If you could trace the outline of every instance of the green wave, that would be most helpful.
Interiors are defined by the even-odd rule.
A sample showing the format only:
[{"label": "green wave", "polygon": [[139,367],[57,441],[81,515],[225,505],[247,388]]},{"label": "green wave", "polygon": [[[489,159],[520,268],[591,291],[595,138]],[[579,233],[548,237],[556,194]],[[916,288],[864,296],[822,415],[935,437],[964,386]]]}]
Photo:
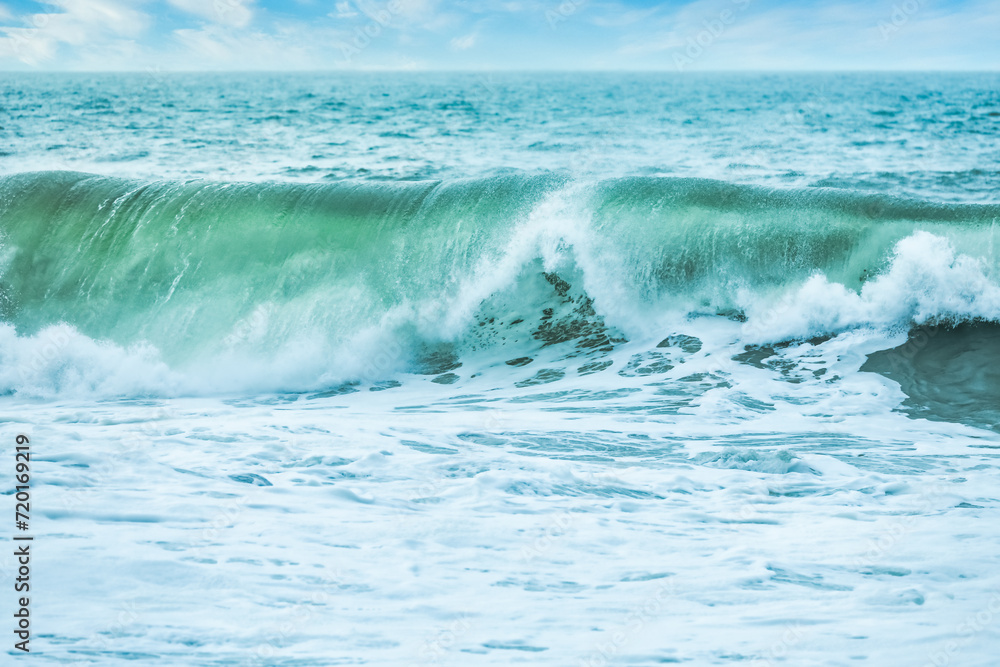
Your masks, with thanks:
[{"label": "green wave", "polygon": [[766,294],[796,285],[818,271],[853,290],[886,267],[894,243],[920,229],[948,237],[959,252],[980,258],[991,272],[997,268],[995,245],[1000,206],[938,203],[826,189],[777,190],[697,179],[633,178],[578,184],[556,176],[511,175],[444,182],[343,182],[314,185],[140,181],[65,172],[39,172],[0,178],[0,316],[24,335],[63,321],[90,337],[128,344],[148,340],[170,360],[192,359],[240,345],[264,356],[310,331],[335,348],[390,318],[418,318],[423,336],[437,328],[453,339],[502,309],[505,320],[526,319],[542,327],[572,286],[574,318],[607,319],[625,330],[646,314],[665,308],[718,311],[740,309],[740,293]]}]

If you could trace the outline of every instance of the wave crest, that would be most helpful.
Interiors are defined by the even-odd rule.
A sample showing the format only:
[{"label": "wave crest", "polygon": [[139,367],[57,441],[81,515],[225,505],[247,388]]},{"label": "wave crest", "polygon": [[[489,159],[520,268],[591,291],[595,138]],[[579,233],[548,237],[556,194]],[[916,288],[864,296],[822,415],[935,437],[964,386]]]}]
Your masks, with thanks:
[{"label": "wave crest", "polygon": [[[740,335],[749,345],[820,336],[860,327],[897,329],[916,324],[1000,319],[996,253],[998,206],[937,203],[828,190],[783,191],[694,179],[638,178],[574,183],[560,177],[511,175],[479,180],[409,183],[346,182],[314,185],[142,182],[61,172],[16,175],[0,179],[0,315],[6,323],[0,337],[5,363],[1,389],[31,395],[89,392],[134,395],[199,391],[310,390],[359,379],[377,380],[404,371],[450,373],[474,353],[508,361],[528,358],[544,347],[567,346],[568,354],[591,357],[610,353],[625,340],[657,342],[674,333],[701,337],[698,329],[718,316],[745,320]],[[66,340],[59,354],[39,365],[36,350],[54,335]]]}]

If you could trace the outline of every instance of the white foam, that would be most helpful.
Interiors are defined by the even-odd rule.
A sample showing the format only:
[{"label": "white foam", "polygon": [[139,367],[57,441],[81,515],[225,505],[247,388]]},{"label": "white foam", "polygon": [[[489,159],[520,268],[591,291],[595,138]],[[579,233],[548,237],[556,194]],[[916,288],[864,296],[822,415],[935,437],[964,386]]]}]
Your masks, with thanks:
[{"label": "white foam", "polygon": [[[71,396],[166,396],[315,390],[349,380],[378,381],[405,371],[420,341],[458,341],[475,326],[477,309],[494,296],[514,289],[530,266],[560,273],[583,285],[601,315],[638,341],[665,331],[665,321],[707,341],[720,335],[718,318],[696,318],[683,323],[683,313],[652,309],[608,271],[609,262],[620,266],[621,258],[601,256],[583,211],[573,204],[571,190],[552,196],[516,229],[505,252],[482,264],[465,283],[459,285],[454,297],[392,307],[378,323],[345,337],[337,346],[320,330],[299,331],[290,339],[268,343],[271,312],[262,305],[248,318],[235,324],[221,351],[169,366],[155,346],[139,341],[126,347],[107,341],[94,341],[67,324],[53,325],[36,334],[21,337],[10,324],[0,326],[0,391],[34,397]],[[736,334],[741,343],[763,344],[869,328],[888,343],[912,325],[980,319],[1000,321],[1000,291],[985,261],[957,253],[949,240],[921,230],[897,243],[886,272],[866,283],[859,294],[819,273],[775,298],[747,293],[739,294],[749,318]]]},{"label": "white foam", "polygon": [[173,395],[179,390],[181,377],[160,360],[157,350],[151,346],[140,343],[124,348],[109,342],[94,341],[67,324],[52,325],[33,335],[18,336],[13,326],[2,324],[0,328],[0,391],[28,397],[47,398],[58,396],[83,397],[103,397],[157,395]]},{"label": "white foam", "polygon": [[743,294],[749,319],[743,328],[743,336],[747,342],[764,343],[806,338],[858,328],[895,329],[931,323],[950,323],[978,319],[994,321],[1000,319],[1000,287],[991,279],[989,267],[983,260],[958,253],[947,239],[920,230],[895,245],[889,269],[883,274],[867,282],[859,293],[831,281],[821,274],[815,275],[777,300],[762,299]]}]

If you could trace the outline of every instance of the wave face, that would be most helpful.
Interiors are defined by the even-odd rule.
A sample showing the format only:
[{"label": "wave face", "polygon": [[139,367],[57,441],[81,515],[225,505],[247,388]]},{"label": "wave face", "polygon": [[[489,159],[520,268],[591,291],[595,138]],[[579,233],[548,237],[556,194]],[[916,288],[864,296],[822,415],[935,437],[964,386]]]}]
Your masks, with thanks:
[{"label": "wave face", "polygon": [[309,185],[138,181],[65,172],[38,172],[0,178],[0,295],[1,390],[35,396],[64,392],[135,394],[317,390],[362,381],[378,383],[407,372],[443,377],[445,383],[486,366],[512,369],[546,348],[598,367],[624,344],[700,340],[719,322],[738,323],[739,343],[758,346],[864,329],[898,332],[916,325],[1000,320],[996,223],[1000,206],[938,203],[826,189],[777,190],[698,179],[636,178],[581,182],[558,176],[506,176],[442,182],[341,182]]}]

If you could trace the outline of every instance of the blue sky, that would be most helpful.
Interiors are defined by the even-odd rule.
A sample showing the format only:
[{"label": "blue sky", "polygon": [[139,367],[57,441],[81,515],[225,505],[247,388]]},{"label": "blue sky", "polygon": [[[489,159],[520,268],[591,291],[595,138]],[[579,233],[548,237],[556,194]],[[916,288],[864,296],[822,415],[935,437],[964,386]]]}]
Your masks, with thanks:
[{"label": "blue sky", "polygon": [[825,2],[765,0],[707,0],[658,2],[631,0],[0,0],[0,70],[534,70],[655,70],[678,71],[723,70],[1000,70],[1000,3],[995,0],[882,0]]}]

